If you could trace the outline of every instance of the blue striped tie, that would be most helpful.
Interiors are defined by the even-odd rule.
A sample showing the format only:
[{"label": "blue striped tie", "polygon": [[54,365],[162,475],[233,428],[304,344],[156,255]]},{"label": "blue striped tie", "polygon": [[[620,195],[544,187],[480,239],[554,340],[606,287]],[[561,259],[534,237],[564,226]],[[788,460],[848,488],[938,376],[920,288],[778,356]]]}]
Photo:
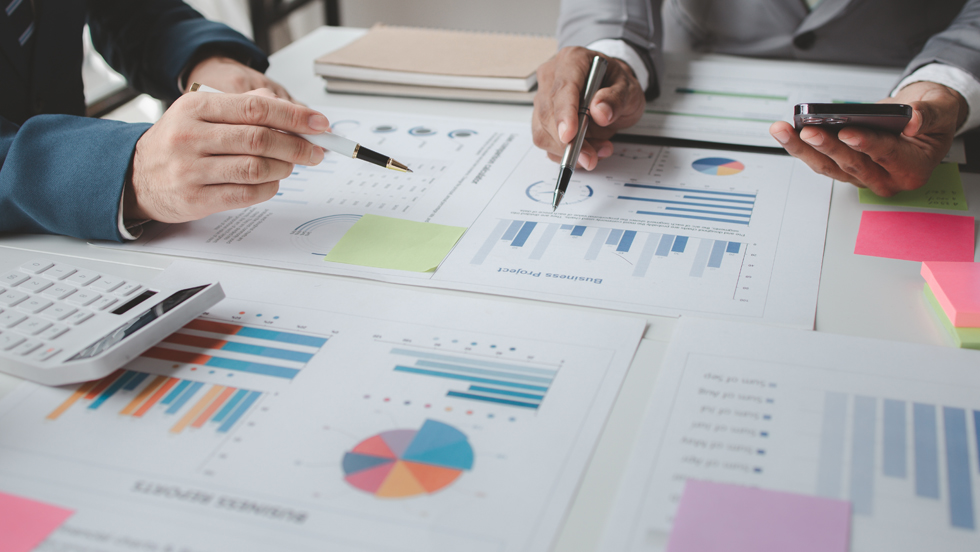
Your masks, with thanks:
[{"label": "blue striped tie", "polygon": [[25,52],[29,52],[33,43],[32,39],[34,34],[35,26],[31,0],[11,0],[7,5],[5,9],[6,16],[10,19],[11,24],[14,30],[14,35]]}]

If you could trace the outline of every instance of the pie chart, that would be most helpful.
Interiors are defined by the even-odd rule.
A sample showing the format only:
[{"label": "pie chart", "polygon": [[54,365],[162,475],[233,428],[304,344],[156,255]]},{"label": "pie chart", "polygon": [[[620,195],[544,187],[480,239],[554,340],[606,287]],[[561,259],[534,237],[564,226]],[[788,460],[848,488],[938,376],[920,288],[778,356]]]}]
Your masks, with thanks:
[{"label": "pie chart", "polygon": [[703,158],[693,162],[692,167],[699,172],[706,174],[720,176],[737,174],[743,171],[745,167],[742,163],[736,160],[725,158]]},{"label": "pie chart", "polygon": [[427,419],[419,430],[403,429],[385,431],[362,441],[349,452],[345,453],[342,464],[345,479],[351,486],[380,498],[404,498],[437,492],[454,482],[463,472],[472,468],[474,455],[466,435],[450,425]]}]

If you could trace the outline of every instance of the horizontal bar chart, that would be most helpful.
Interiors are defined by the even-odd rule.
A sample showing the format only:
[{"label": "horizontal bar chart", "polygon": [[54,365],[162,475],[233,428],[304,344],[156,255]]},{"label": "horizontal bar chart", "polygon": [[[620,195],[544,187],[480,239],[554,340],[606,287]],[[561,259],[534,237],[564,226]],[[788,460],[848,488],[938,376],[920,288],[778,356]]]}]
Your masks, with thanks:
[{"label": "horizontal bar chart", "polygon": [[202,319],[196,319],[145,352],[143,358],[194,365],[285,379],[293,379],[328,340],[324,337],[232,324]]},{"label": "horizontal bar chart", "polygon": [[85,410],[102,411],[124,405],[118,411],[119,416],[134,419],[142,419],[152,412],[155,420],[167,423],[167,418],[173,418],[168,432],[178,435],[188,429],[201,429],[210,425],[218,433],[229,433],[264,393],[255,391],[220,385],[210,385],[199,382],[126,370],[119,370],[102,379],[82,384],[64,401],[47,415],[46,419],[56,421],[77,404],[85,405]]},{"label": "horizontal bar chart", "polygon": [[556,370],[463,355],[452,355],[436,352],[404,348],[393,348],[390,354],[414,359],[414,363],[404,362],[395,365],[394,371],[402,373],[445,379],[469,385],[464,389],[452,389],[445,393],[448,397],[523,408],[538,409],[557,374]]},{"label": "horizontal bar chart", "polygon": [[636,214],[651,216],[746,225],[750,223],[756,199],[756,194],[726,191],[631,183],[623,183],[624,187],[636,193],[616,196],[618,200],[637,204]]},{"label": "horizontal bar chart", "polygon": [[[950,527],[972,531],[976,530],[976,510],[973,493],[973,470],[980,470],[980,465],[971,464],[970,435],[980,437],[980,410],[969,411],[963,408],[839,393],[827,391],[825,395],[818,462],[817,494],[825,497],[850,499],[854,514],[872,516],[875,512],[875,488],[877,475],[894,480],[912,480],[909,485],[910,498],[940,504],[944,501]],[[980,457],[980,439],[974,439],[977,448],[974,452]],[[850,448],[846,447],[845,435],[850,435]],[[850,459],[845,458],[845,450],[850,450]],[[973,432],[967,427],[972,421]],[[845,477],[850,483],[845,487]]]}]

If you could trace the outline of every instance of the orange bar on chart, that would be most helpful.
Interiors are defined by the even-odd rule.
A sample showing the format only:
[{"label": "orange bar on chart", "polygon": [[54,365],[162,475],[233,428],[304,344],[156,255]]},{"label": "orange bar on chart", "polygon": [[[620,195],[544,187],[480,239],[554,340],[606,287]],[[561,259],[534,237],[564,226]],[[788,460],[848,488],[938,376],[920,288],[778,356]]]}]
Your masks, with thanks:
[{"label": "orange bar on chart", "polygon": [[91,389],[85,397],[85,399],[89,400],[93,399],[103,392],[109,385],[123,374],[124,370],[119,369],[108,376],[98,381],[96,385]]},{"label": "orange bar on chart", "polygon": [[91,381],[84,384],[71,394],[72,395],[62,403],[54,410],[45,417],[50,420],[55,420],[76,402],[92,388],[98,384],[98,381]]},{"label": "orange bar on chart", "polygon": [[211,357],[207,355],[196,353],[156,347],[152,347],[141,355],[144,357],[177,362],[196,364],[205,364]]},{"label": "orange bar on chart", "polygon": [[164,396],[165,396],[168,391],[177,384],[180,380],[176,378],[169,378],[167,382],[142,405],[133,415],[133,417],[141,417]]},{"label": "orange bar on chart", "polygon": [[211,403],[191,425],[191,427],[198,428],[202,427],[205,423],[227,400],[237,389],[236,388],[228,387],[221,393],[215,401]]},{"label": "orange bar on chart", "polygon": [[141,391],[124,409],[120,411],[120,415],[130,415],[153,391],[167,380],[167,376],[157,376],[154,380]]},{"label": "orange bar on chart", "polygon": [[186,334],[176,333],[169,336],[162,341],[166,342],[208,349],[220,349],[228,342],[219,338],[204,337]]},{"label": "orange bar on chart", "polygon": [[187,329],[217,333],[227,335],[235,335],[241,328],[241,326],[221,323],[205,320],[195,319],[183,327]]},{"label": "orange bar on chart", "polygon": [[187,427],[225,388],[224,386],[214,385],[170,430],[171,433],[179,433]]}]

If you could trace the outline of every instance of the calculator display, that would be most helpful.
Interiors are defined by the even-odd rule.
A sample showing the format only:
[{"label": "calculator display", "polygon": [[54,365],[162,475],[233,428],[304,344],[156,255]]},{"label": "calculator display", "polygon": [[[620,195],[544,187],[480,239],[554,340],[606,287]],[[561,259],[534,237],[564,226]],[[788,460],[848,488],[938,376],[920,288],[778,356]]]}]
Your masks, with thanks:
[{"label": "calculator display", "polygon": [[[139,330],[191,298],[198,293],[208,287],[206,284],[201,286],[177,291],[133,320],[121,326],[90,345],[70,358],[66,362],[91,358],[103,353]],[[141,297],[136,298],[141,302],[149,298],[149,296]],[[157,292],[145,292],[152,295]],[[136,305],[129,305],[130,308]]]}]

